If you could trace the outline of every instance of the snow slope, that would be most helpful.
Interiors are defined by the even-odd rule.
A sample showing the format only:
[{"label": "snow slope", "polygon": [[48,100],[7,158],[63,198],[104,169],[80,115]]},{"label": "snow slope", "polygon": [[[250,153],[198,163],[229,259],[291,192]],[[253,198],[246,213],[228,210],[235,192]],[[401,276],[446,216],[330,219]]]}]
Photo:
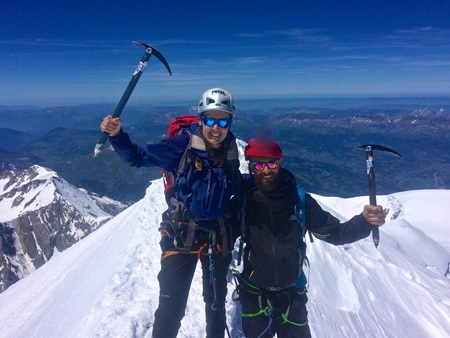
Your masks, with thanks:
[{"label": "snow slope", "polygon": [[[379,197],[379,202],[391,208],[391,215],[397,214],[397,218],[386,223],[380,230],[381,242],[377,251],[369,238],[343,247],[335,247],[317,240],[307,245],[311,267],[306,271],[309,276],[309,318],[313,335],[319,337],[448,337],[450,332],[450,284],[448,268],[450,257],[448,246],[449,232],[446,211],[450,210],[450,190],[432,190],[428,191],[412,191]],[[165,209],[162,180],[152,181],[145,197],[87,237],[52,259],[41,268],[0,294],[0,337],[150,337],[153,315],[158,303],[159,237],[158,229],[161,213]],[[201,294],[200,270],[196,274],[179,337],[204,337],[204,318]],[[340,199],[314,195],[329,210],[338,209],[340,217],[344,219],[360,212],[367,198]],[[229,327],[233,337],[241,337],[239,321],[239,304],[229,299],[227,306]],[[229,296],[234,288],[230,283]]]}]

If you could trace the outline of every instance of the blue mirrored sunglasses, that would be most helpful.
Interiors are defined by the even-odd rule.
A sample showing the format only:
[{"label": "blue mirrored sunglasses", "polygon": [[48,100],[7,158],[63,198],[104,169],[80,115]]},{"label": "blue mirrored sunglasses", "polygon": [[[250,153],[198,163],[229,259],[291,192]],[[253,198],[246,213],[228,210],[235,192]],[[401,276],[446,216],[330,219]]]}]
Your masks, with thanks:
[{"label": "blue mirrored sunglasses", "polygon": [[277,160],[273,160],[266,162],[250,162],[251,167],[255,170],[259,171],[263,170],[266,165],[269,169],[275,169],[279,167],[280,161],[279,159],[275,159]]},{"label": "blue mirrored sunglasses", "polygon": [[204,116],[203,115],[202,120],[203,125],[210,127],[213,127],[216,123],[219,127],[224,128],[225,128],[231,125],[232,120],[231,118],[227,119],[216,119],[209,117]]}]

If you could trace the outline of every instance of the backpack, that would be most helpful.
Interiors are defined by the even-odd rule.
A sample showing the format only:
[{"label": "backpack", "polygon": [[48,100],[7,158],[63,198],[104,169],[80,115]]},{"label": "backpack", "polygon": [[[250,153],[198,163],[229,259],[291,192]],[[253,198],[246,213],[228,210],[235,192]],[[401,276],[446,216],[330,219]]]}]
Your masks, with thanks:
[{"label": "backpack", "polygon": [[[225,184],[229,181],[235,182],[239,173],[236,165],[236,173],[232,168],[235,168],[228,161],[239,161],[236,142],[231,143],[226,154],[226,162],[223,168],[212,168],[208,161],[209,153],[202,138],[195,133],[195,128],[199,125],[200,117],[191,115],[185,115],[174,118],[169,124],[167,137],[185,133],[189,135],[189,143],[181,158],[177,169],[169,172],[164,171],[165,197],[169,208],[163,215],[163,221],[160,229],[170,237],[174,238],[179,248],[183,247],[183,253],[190,253],[195,233],[209,233],[211,229],[207,226],[216,219],[219,223],[224,246],[223,250],[227,251],[229,246],[226,232],[223,217],[228,206],[223,202],[230,199],[232,186]],[[225,168],[227,166],[231,166],[231,176],[227,178]]]},{"label": "backpack", "polygon": [[[171,137],[188,131],[186,129],[193,125],[198,125],[201,120],[199,116],[195,115],[183,115],[174,118],[170,121],[166,135],[166,137]],[[168,172],[161,168],[163,174],[163,178],[165,189],[164,193],[167,201],[167,197],[171,195],[174,185],[174,176],[172,172]],[[181,175],[186,168],[186,158],[188,150],[191,146],[191,141],[183,155],[178,171]]]}]

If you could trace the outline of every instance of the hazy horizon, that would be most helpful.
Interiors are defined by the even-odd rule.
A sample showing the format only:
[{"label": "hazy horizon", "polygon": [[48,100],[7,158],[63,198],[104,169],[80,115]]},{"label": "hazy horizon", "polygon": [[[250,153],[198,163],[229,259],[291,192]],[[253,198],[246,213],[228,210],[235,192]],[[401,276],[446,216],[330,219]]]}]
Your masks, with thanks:
[{"label": "hazy horizon", "polygon": [[[277,97],[260,99],[256,98],[244,99],[235,94],[235,101],[238,110],[242,110],[284,108],[298,107],[340,109],[345,109],[352,108],[356,109],[374,105],[386,108],[402,108],[409,109],[424,108],[424,107],[437,109],[439,106],[444,109],[450,109],[450,96],[408,96],[398,97],[378,96],[374,95],[370,96],[328,97]],[[0,109],[40,109],[64,107],[109,106],[114,109],[121,97],[117,97],[117,102],[97,101],[99,102],[75,102],[71,100],[59,103],[54,102],[50,102],[43,104],[22,104],[0,105]],[[197,105],[197,97],[190,100],[176,100],[172,101],[162,100],[151,101],[135,100],[131,98],[125,108],[164,107],[193,107]]]}]

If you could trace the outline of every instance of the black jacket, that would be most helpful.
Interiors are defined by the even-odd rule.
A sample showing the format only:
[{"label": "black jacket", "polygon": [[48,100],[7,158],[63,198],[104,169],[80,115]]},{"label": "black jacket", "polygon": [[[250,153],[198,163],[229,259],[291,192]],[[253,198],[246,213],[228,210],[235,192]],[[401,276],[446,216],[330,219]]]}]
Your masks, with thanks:
[{"label": "black jacket", "polygon": [[[334,245],[339,245],[353,242],[366,237],[370,234],[372,226],[362,215],[358,215],[346,222],[341,224],[339,220],[321,208],[315,199],[306,193],[306,223],[304,228],[292,217],[294,213],[295,197],[297,193],[295,179],[289,171],[282,169],[282,185],[273,192],[265,193],[258,189],[251,178],[244,192],[234,197],[231,203],[232,224],[234,229],[233,233],[239,234],[245,229],[246,245],[244,252],[244,277],[251,283],[259,287],[288,287],[293,285],[306,284],[306,278],[302,272],[302,266],[306,245],[303,240],[305,228],[318,238]],[[245,227],[243,230],[238,215],[245,215]],[[245,210],[238,210],[243,208],[245,200]]]}]

